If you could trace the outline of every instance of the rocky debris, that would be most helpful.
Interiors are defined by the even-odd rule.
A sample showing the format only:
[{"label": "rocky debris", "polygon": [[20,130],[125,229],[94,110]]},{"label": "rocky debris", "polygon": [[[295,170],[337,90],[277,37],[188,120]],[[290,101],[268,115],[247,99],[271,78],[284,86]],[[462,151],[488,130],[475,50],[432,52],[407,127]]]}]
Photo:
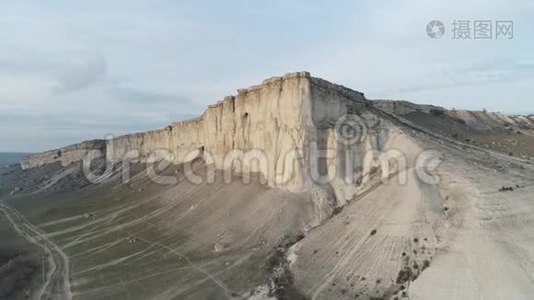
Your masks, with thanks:
[{"label": "rocky debris", "polygon": [[512,187],[507,187],[504,186],[498,190],[501,192],[506,191],[514,191],[514,188]]}]

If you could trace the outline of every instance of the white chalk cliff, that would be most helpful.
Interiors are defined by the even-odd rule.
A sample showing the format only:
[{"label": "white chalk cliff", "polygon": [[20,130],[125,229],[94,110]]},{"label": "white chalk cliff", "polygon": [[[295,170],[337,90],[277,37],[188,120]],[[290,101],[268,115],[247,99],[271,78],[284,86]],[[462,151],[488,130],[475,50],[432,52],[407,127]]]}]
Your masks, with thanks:
[{"label": "white chalk cliff", "polygon": [[[372,179],[371,175],[380,173],[381,166],[370,153],[378,154],[386,149],[409,150],[417,146],[396,138],[400,130],[381,117],[362,93],[313,77],[306,71],[265,79],[262,84],[239,90],[235,96],[229,96],[211,106],[199,118],[174,123],[162,129],[126,135],[107,140],[91,141],[27,157],[20,163],[24,169],[60,161],[64,166],[88,157],[103,156],[109,161],[116,163],[124,160],[141,161],[163,157],[178,164],[190,161],[200,156],[217,169],[234,169],[239,172],[259,172],[270,186],[296,191],[307,189],[326,183],[333,186],[336,193],[344,193],[341,198],[348,198]],[[345,124],[357,131],[348,133],[349,137],[340,137],[340,131]]]}]

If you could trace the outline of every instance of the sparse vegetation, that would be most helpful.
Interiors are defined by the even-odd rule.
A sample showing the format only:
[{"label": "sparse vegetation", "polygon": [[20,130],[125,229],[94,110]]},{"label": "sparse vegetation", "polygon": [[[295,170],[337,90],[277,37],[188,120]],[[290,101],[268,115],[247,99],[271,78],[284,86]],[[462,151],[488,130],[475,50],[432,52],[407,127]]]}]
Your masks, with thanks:
[{"label": "sparse vegetation", "polygon": [[274,296],[278,299],[305,299],[294,287],[293,276],[289,269],[289,263],[286,258],[286,253],[290,246],[294,244],[298,240],[299,236],[293,238],[284,235],[284,237],[279,245],[268,259],[268,268],[272,274],[269,280],[269,295]]},{"label": "sparse vegetation", "polygon": [[430,109],[429,112],[434,115],[437,116],[444,116],[446,111],[445,110],[437,109]]},{"label": "sparse vegetation", "polygon": [[430,266],[430,264],[429,260],[424,260],[423,263],[422,270],[424,270]]},{"label": "sparse vegetation", "polygon": [[406,267],[405,268],[399,271],[396,281],[397,284],[401,284],[407,282],[411,280],[414,274],[413,273],[411,269],[412,268]]},{"label": "sparse vegetation", "polygon": [[343,207],[335,207],[334,209],[333,207],[332,214],[334,215],[338,215],[343,209]]}]

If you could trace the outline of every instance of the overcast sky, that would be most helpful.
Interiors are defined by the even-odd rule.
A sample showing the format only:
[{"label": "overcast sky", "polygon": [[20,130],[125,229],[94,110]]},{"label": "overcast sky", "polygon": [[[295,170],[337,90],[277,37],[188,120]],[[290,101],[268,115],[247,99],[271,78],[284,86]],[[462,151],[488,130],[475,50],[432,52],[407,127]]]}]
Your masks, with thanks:
[{"label": "overcast sky", "polygon": [[[171,122],[196,116],[209,104],[235,93],[236,89],[259,83],[265,78],[293,71],[306,70],[317,76],[363,92],[370,98],[401,99],[458,108],[499,111],[510,113],[534,113],[534,0],[436,1],[432,0],[380,1],[229,1],[93,0],[89,1],[57,0],[39,1],[1,0],[0,19],[0,151],[40,151],[94,138],[162,127]],[[468,40],[452,39],[453,20],[482,20],[514,22],[514,39]],[[445,35],[440,39],[430,39],[426,33],[426,24],[435,18],[445,23]]]}]

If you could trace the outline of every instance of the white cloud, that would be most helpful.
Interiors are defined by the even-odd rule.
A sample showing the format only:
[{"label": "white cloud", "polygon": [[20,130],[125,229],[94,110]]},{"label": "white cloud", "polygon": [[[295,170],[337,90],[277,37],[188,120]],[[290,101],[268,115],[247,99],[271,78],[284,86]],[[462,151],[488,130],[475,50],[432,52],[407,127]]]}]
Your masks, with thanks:
[{"label": "white cloud", "polygon": [[88,87],[99,82],[103,81],[106,75],[107,68],[104,59],[100,56],[88,59],[84,58],[78,59],[78,61],[73,61],[65,72],[59,76],[57,85],[55,85],[52,89],[53,94],[59,94],[71,92]]}]

